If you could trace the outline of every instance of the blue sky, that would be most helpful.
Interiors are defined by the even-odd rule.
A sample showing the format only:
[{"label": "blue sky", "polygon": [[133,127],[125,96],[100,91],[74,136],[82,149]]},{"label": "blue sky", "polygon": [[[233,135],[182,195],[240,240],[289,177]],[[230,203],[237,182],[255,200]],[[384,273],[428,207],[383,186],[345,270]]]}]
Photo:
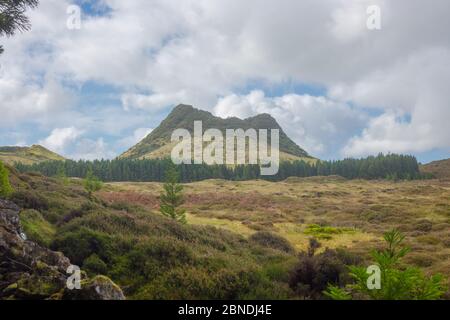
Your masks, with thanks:
[{"label": "blue sky", "polygon": [[[442,67],[450,63],[450,41],[445,31],[450,29],[450,4],[444,0],[436,0],[432,6],[425,6],[421,0],[386,2],[381,0],[335,1],[266,1],[263,6],[256,0],[242,1],[120,0],[42,0],[38,8],[30,13],[33,30],[2,41],[7,51],[0,57],[1,145],[28,145],[39,143],[70,158],[113,158],[136,143],[158,125],[177,103],[187,103],[222,117],[235,116],[243,118],[267,112],[275,117],[290,137],[313,155],[323,159],[335,159],[390,152],[415,154],[422,163],[450,157],[449,98],[450,69]],[[366,29],[367,5],[380,5],[382,16],[382,29],[374,31]],[[67,7],[78,4],[82,11],[81,30],[67,29]]]}]

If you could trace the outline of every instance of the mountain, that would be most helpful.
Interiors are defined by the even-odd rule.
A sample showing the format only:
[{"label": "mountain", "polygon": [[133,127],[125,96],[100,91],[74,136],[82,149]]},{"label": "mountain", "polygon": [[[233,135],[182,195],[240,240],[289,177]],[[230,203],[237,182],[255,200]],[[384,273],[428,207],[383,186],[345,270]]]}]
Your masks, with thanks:
[{"label": "mountain", "polygon": [[430,164],[422,165],[420,169],[422,171],[420,172],[431,174],[435,177],[441,179],[449,179],[450,177],[450,159],[445,159],[447,160],[442,160],[429,163]]},{"label": "mountain", "polygon": [[179,129],[188,129],[193,135],[194,121],[203,121],[203,131],[211,128],[215,128],[221,130],[225,138],[225,129],[242,129],[247,130],[251,128],[258,130],[261,129],[280,129],[280,157],[285,160],[306,159],[315,160],[311,156],[288,137],[274,118],[268,114],[263,114],[243,120],[235,117],[225,119],[217,117],[206,111],[196,109],[188,105],[179,105],[168,116],[156,129],[140,142],[124,153],[118,158],[123,159],[149,159],[169,157],[172,149],[175,143],[171,142],[171,136],[174,130]]},{"label": "mountain", "polygon": [[57,160],[65,160],[65,158],[39,145],[34,145],[30,147],[0,147],[0,161],[11,165],[16,162],[20,162],[24,164],[32,164],[46,161]]}]

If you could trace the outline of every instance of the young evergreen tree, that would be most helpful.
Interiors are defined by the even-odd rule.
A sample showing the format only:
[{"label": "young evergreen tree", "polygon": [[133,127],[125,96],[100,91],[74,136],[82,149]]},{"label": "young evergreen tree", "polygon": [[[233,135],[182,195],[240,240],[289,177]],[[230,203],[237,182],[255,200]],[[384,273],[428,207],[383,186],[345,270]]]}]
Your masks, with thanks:
[{"label": "young evergreen tree", "polygon": [[59,180],[65,185],[67,185],[69,184],[69,180],[66,174],[65,170],[64,163],[61,163],[57,170],[56,177]]},{"label": "young evergreen tree", "polygon": [[9,173],[8,169],[4,166],[2,162],[0,160],[0,197],[3,198],[8,198],[11,194],[13,191],[9,181]]},{"label": "young evergreen tree", "polygon": [[335,300],[349,300],[356,296],[374,300],[436,300],[441,299],[447,290],[443,276],[439,274],[429,277],[425,276],[419,268],[413,267],[408,267],[404,269],[399,266],[400,260],[409,252],[409,248],[401,246],[405,237],[396,230],[392,230],[383,236],[388,246],[383,250],[378,250],[371,253],[376,265],[380,268],[380,289],[370,289],[368,285],[370,275],[365,267],[360,267],[354,266],[350,267],[350,274],[355,280],[355,284],[350,285],[343,289],[335,286],[331,286],[323,293],[327,296]]},{"label": "young evergreen tree", "polygon": [[91,199],[93,199],[93,193],[97,191],[101,190],[103,184],[102,183],[93,173],[92,168],[89,167],[85,178],[83,182],[84,187],[87,192],[88,192],[90,200]]},{"label": "young evergreen tree", "polygon": [[179,173],[176,168],[175,165],[171,164],[166,169],[165,179],[164,190],[160,197],[160,211],[163,215],[181,223],[186,224],[187,222],[186,217],[185,210],[179,207],[184,203],[183,194],[183,186],[179,182]]}]

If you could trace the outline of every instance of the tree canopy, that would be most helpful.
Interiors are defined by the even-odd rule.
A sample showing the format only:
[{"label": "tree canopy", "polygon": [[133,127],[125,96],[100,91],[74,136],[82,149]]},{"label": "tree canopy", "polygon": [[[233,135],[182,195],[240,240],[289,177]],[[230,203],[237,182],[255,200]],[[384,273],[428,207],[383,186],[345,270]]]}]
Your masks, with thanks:
[{"label": "tree canopy", "polygon": [[[31,8],[35,8],[38,4],[40,0],[0,0],[0,36],[10,36],[14,35],[16,31],[21,31],[19,32],[28,31],[31,27],[29,19],[25,14],[27,9]],[[0,44],[0,55],[4,50]]]},{"label": "tree canopy", "polygon": [[[259,179],[274,181],[280,181],[290,177],[305,177],[339,175],[348,179],[381,179],[406,180],[422,178],[416,158],[412,156],[391,154],[387,155],[380,155],[363,159],[348,159],[336,161],[319,161],[315,163],[301,161],[281,162],[279,173],[275,176],[261,176],[259,165],[243,165],[237,166],[215,165],[179,165],[180,182],[184,183],[211,179],[220,179],[241,181]],[[58,161],[44,162],[32,165],[16,164],[16,168],[22,172],[39,172],[47,176],[60,176],[62,171],[69,177],[85,178],[90,167],[99,179],[105,182],[133,181],[138,182],[164,182],[166,169],[172,164],[170,159],[161,160],[153,159],[140,160],[124,159],[116,159],[114,160],[77,161],[68,160],[64,162]]]}]

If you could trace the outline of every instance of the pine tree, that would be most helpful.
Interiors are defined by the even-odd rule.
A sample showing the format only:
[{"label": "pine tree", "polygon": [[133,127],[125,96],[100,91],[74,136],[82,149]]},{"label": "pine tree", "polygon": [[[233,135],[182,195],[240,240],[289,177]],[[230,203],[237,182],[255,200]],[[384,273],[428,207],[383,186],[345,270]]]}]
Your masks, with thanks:
[{"label": "pine tree", "polygon": [[[0,0],[0,36],[12,36],[17,31],[26,31],[30,29],[30,23],[28,17],[24,14],[28,8],[34,8],[38,5],[39,1],[37,0]],[[4,50],[0,44],[0,54],[2,54]]]},{"label": "pine tree", "polygon": [[160,197],[160,211],[163,215],[181,223],[186,224],[187,222],[185,212],[185,210],[179,207],[184,203],[183,194],[183,186],[179,182],[179,173],[173,164],[167,167],[166,172],[165,179],[166,181],[163,187],[164,191]]},{"label": "pine tree", "polygon": [[58,167],[57,169],[56,178],[60,180],[64,185],[68,185],[69,184],[69,180],[66,174],[64,165],[62,162]]},{"label": "pine tree", "polygon": [[0,160],[0,197],[3,198],[8,198],[11,194],[13,191],[9,181],[9,173],[8,169],[4,166],[2,162]]},{"label": "pine tree", "polygon": [[355,284],[342,288],[330,285],[325,294],[327,296],[335,300],[348,300],[352,299],[354,295],[374,300],[434,300],[441,299],[447,290],[446,281],[442,275],[438,274],[427,277],[419,268],[413,267],[401,268],[401,259],[409,252],[410,248],[402,246],[403,241],[405,237],[399,231],[393,230],[386,233],[384,237],[387,245],[384,250],[376,250],[371,253],[376,265],[380,270],[380,289],[369,289],[368,284],[370,275],[365,267],[353,266],[349,266],[350,274],[355,279]]},{"label": "pine tree", "polygon": [[89,198],[92,199],[93,197],[93,193],[100,190],[102,187],[102,183],[93,173],[92,168],[89,167],[85,178],[83,183],[85,189],[88,193],[89,194]]}]

